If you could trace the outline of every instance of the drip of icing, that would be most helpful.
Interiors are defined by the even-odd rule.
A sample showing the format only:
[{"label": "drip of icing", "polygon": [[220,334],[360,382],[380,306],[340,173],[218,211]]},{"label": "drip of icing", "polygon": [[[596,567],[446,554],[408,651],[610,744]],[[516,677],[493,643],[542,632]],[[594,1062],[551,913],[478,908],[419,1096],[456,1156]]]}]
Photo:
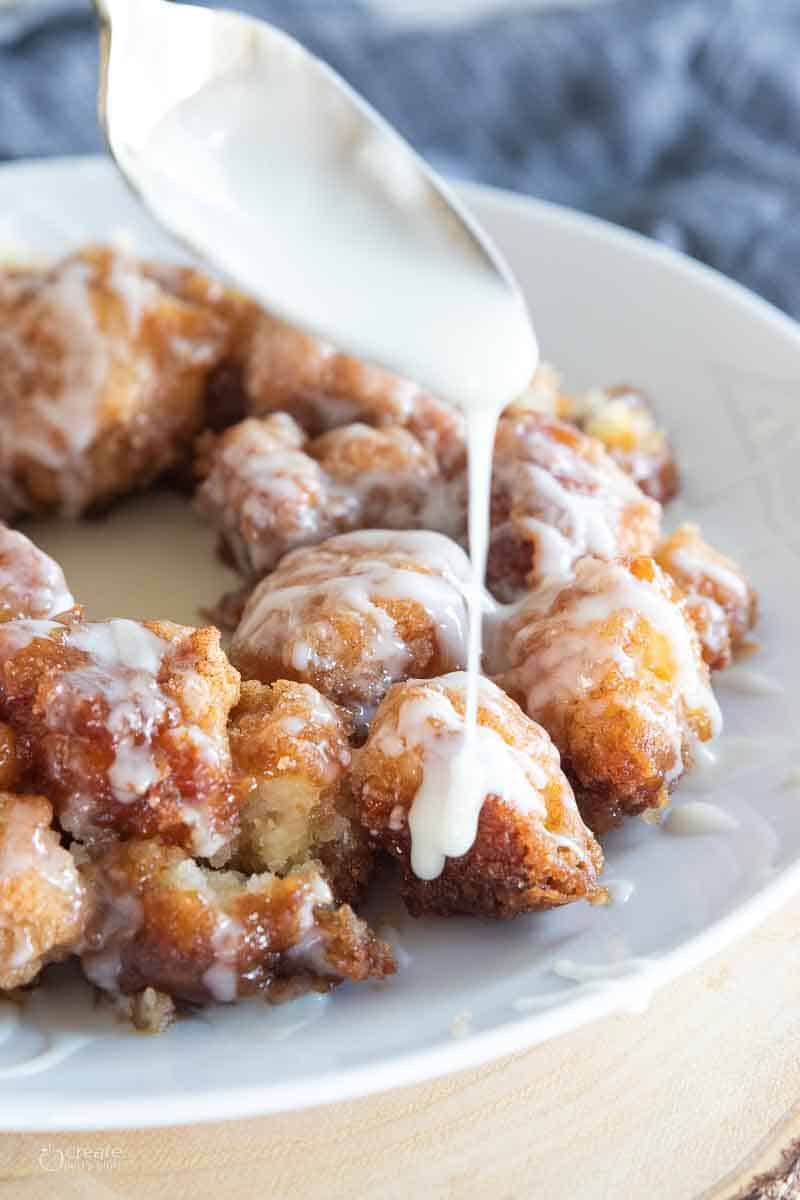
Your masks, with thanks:
[{"label": "drip of icing", "polygon": [[477,409],[467,411],[467,437],[469,472],[469,540],[471,565],[470,586],[468,596],[469,628],[467,662],[468,676],[465,749],[468,756],[475,757],[475,748],[471,745],[476,735],[479,682],[482,648],[482,623],[484,588],[489,542],[490,523],[489,504],[493,449],[500,408]]},{"label": "drip of icing", "polygon": [[411,965],[413,958],[412,954],[406,949],[401,940],[400,932],[393,924],[386,922],[377,927],[376,932],[378,936],[390,946],[398,967],[404,969]]},{"label": "drip of icing", "polygon": [[670,807],[662,823],[662,828],[668,833],[679,836],[694,836],[735,831],[740,825],[738,819],[715,804],[702,801],[691,801],[678,806]]},{"label": "drip of icing", "polygon": [[[425,172],[410,148],[329,70],[307,56],[299,46],[266,25],[219,14],[217,32],[204,46],[204,75],[193,80],[165,68],[176,26],[159,26],[156,41],[146,6],[135,23],[124,6],[114,5],[115,30],[108,63],[110,136],[119,160],[161,220],[218,264],[268,308],[363,358],[417,380],[463,411],[468,425],[470,492],[469,516],[472,569],[469,603],[467,718],[459,777],[477,763],[476,713],[481,651],[481,597],[488,541],[490,465],[497,415],[529,385],[539,354],[521,294],[495,248],[475,236],[474,226],[439,181]],[[133,84],[143,61],[151,63],[150,108],[124,105],[126,75]],[[400,656],[393,633],[382,622],[369,608],[390,659]],[[314,263],[315,286],[310,288],[297,262]],[[335,198],[330,204],[312,202],[321,195]]]},{"label": "drip of icing", "polygon": [[239,981],[239,972],[237,963],[238,951],[243,939],[244,930],[240,923],[221,911],[217,916],[216,924],[211,937],[211,946],[215,956],[213,964],[204,972],[202,980],[216,1003],[231,1003],[236,999]]},{"label": "drip of icing", "polygon": [[[305,609],[310,585],[325,599],[321,607],[315,609],[311,625],[319,636],[331,631],[324,614],[345,609],[360,614],[369,633],[367,651],[372,659],[381,663],[390,677],[400,678],[408,662],[408,649],[398,632],[394,618],[381,606],[380,600],[408,600],[417,603],[430,615],[442,652],[452,667],[466,666],[468,655],[468,611],[472,593],[469,584],[469,563],[462,549],[443,536],[426,531],[391,533],[370,530],[338,537],[328,544],[333,550],[368,552],[351,561],[318,551],[308,571],[300,567],[285,587],[276,586],[269,578],[251,596],[236,635],[236,643],[267,647],[275,640],[285,664],[303,672],[312,664],[323,665],[309,641]],[[381,551],[405,553],[431,569],[429,573],[381,560]],[[480,654],[480,624],[484,609],[492,603],[480,585],[477,601],[477,647]]]},{"label": "drip of icing", "polygon": [[[530,477],[539,507],[545,511],[546,519],[530,517],[524,523],[538,535],[537,570],[540,576],[552,578],[567,578],[578,553],[586,553],[607,559],[613,558],[617,552],[616,521],[610,522],[606,504],[599,504],[596,497],[566,488],[558,478],[540,466],[526,463],[525,468]],[[569,537],[560,531],[558,525],[565,516],[570,524]]]},{"label": "drip of icing", "polygon": [[[470,735],[446,692],[430,688],[423,696],[408,698],[400,708],[395,727],[382,730],[377,745],[389,756],[397,756],[412,748],[421,750],[421,781],[407,818],[411,837],[411,867],[418,879],[437,879],[447,859],[463,856],[473,846],[485,797],[491,795],[522,814],[548,815],[542,792],[553,777],[532,755],[507,743],[492,727],[476,724]],[[491,708],[500,690],[487,679],[480,677],[480,703]],[[438,681],[446,688],[469,691],[469,676],[457,672]],[[558,753],[545,737],[539,749],[551,767],[558,767]],[[582,849],[569,838],[550,832],[556,843],[566,845],[579,859],[585,858]],[[573,800],[565,794],[561,799],[565,805]]]},{"label": "drip of icing", "polygon": [[[64,678],[63,697],[69,705],[76,695],[103,696],[109,707],[107,723],[115,741],[115,758],[109,770],[109,779],[117,801],[126,803],[144,794],[161,776],[153,753],[152,736],[172,705],[158,685],[158,675],[169,644],[139,623],[123,619],[115,619],[104,623],[92,623],[70,631],[66,640],[67,644],[89,655],[89,662],[70,671]],[[64,717],[57,704],[51,715],[58,722]]]},{"label": "drip of icing", "polygon": [[139,899],[131,893],[117,892],[110,885],[100,894],[104,906],[102,927],[97,938],[98,949],[85,949],[82,955],[82,968],[88,979],[103,991],[116,992],[122,967],[122,958],[126,946],[136,935],[142,923],[143,911]]},{"label": "drip of icing", "polygon": [[608,893],[611,902],[615,905],[624,905],[628,903],[635,891],[636,885],[632,880],[622,879],[612,879],[603,881],[603,885]]}]

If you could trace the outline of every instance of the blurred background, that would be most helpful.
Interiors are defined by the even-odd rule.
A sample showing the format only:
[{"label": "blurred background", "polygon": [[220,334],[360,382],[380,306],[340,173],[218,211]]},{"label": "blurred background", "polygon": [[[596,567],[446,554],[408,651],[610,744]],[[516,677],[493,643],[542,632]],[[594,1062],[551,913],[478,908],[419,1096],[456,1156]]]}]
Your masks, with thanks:
[{"label": "blurred background", "polygon": [[[431,0],[241,0],[227,5],[265,17],[293,33],[345,75],[441,170],[571,205],[634,228],[684,250],[740,280],[800,318],[800,0]],[[89,0],[0,0],[0,160],[102,150],[95,117],[96,37]]]}]

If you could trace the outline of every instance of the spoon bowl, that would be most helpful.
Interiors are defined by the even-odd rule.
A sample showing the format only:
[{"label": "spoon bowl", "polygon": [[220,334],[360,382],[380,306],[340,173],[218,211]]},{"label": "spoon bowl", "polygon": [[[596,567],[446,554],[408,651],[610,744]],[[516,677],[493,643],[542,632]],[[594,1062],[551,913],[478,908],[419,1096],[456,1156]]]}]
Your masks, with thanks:
[{"label": "spoon bowl", "polygon": [[96,0],[101,26],[100,113],[111,151],[126,178],[165,227],[277,314],[347,350],[413,378],[466,408],[510,400],[526,385],[536,364],[536,344],[520,291],[504,259],[462,204],[394,129],[337,74],[290,37],[265,22],[233,13],[158,0]]}]

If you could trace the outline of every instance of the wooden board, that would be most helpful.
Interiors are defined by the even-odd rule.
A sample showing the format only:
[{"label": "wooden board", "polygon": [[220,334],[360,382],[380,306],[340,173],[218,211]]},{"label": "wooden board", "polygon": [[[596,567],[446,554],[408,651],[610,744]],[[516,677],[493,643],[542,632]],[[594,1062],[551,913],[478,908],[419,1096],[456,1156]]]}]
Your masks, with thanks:
[{"label": "wooden board", "polygon": [[[661,990],[644,1015],[609,1018],[534,1050],[436,1082],[299,1114],[179,1129],[83,1134],[6,1136],[0,1142],[0,1198],[11,1200],[128,1197],[138,1200],[254,1200],[403,1200],[414,1196],[430,1200],[529,1200],[728,1200],[747,1193],[754,1177],[774,1169],[800,1132],[800,898],[748,938],[691,975]],[[790,1162],[782,1180],[749,1194],[779,1200],[800,1196],[800,1169]]]}]

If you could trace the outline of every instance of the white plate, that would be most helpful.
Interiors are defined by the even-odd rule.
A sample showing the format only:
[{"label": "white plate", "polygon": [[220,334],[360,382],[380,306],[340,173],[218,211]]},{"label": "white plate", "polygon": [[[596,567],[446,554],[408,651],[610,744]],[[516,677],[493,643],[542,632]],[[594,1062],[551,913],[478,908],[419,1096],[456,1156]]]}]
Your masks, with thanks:
[{"label": "white plate", "polygon": [[[142,1126],[272,1112],[343,1099],[445,1073],[532,1045],[614,1010],[635,1010],[655,987],[695,965],[764,917],[800,885],[800,827],[797,597],[800,593],[800,424],[797,411],[800,332],[785,316],[713,273],[647,241],[555,207],[472,188],[467,197],[508,255],[528,296],[545,355],[563,367],[570,386],[630,379],[650,388],[677,444],[685,479],[683,506],[701,521],[710,537],[743,561],[762,595],[762,652],[751,665],[776,685],[759,695],[720,684],[727,729],[721,770],[702,786],[740,822],[735,831],[681,838],[635,820],[606,840],[607,877],[634,882],[631,902],[600,910],[581,905],[504,924],[465,920],[400,920],[400,942],[409,957],[395,979],[382,986],[354,988],[270,1010],[257,1003],[184,1020],[162,1037],[142,1038],[91,1007],[84,987],[68,976],[35,992],[22,1012],[0,1005],[0,1125],[10,1130]],[[169,243],[153,229],[107,164],[96,159],[13,166],[0,171],[0,254],[12,247],[47,255],[92,239],[122,238],[146,253],[172,252]],[[223,580],[212,559],[208,534],[193,525],[178,501],[154,497],[133,502],[108,523],[88,523],[79,536],[98,555],[124,535],[130,560],[94,602],[98,611],[192,619],[195,605],[213,601]],[[552,972],[556,958],[589,965],[625,959],[616,978],[577,985]],[[50,527],[37,532],[70,569],[75,534]],[[137,606],[156,577],[163,582],[163,611],[146,614]]]}]

